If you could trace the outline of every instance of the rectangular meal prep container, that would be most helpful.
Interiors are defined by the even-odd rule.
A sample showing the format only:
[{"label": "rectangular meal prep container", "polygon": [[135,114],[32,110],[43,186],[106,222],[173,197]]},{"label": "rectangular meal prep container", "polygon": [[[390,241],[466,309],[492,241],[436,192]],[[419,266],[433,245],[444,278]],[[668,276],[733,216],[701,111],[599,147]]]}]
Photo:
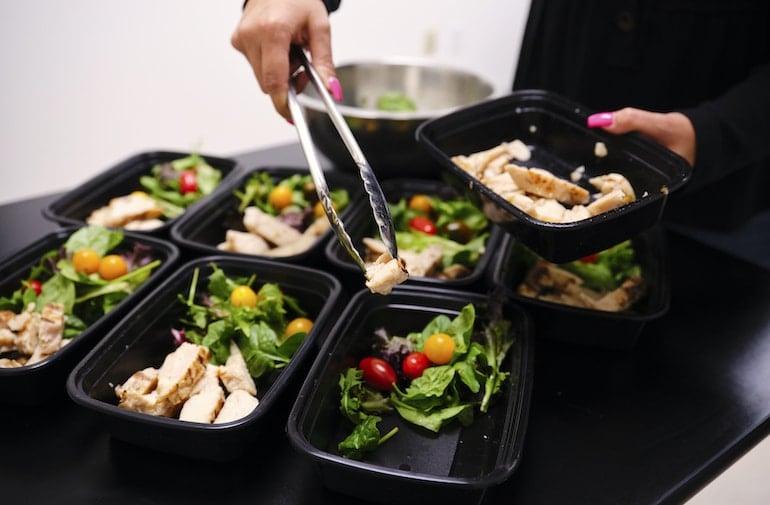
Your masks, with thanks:
[{"label": "rectangular meal prep container", "polygon": [[486,415],[474,411],[474,422],[466,428],[456,423],[446,426],[437,434],[404,422],[394,414],[384,414],[382,423],[386,432],[393,425],[399,426],[399,432],[361,461],[344,458],[337,452],[337,443],[345,437],[348,422],[339,411],[340,396],[338,382],[341,372],[366,354],[371,343],[367,338],[377,328],[384,327],[390,334],[401,335],[420,330],[439,313],[454,318],[465,305],[472,302],[476,308],[477,318],[486,315],[491,302],[488,296],[464,291],[418,286],[399,286],[388,296],[374,295],[364,289],[353,296],[345,311],[333,328],[312,367],[292,408],[287,425],[289,440],[298,452],[313,461],[325,488],[374,503],[424,504],[428,503],[465,504],[478,502],[488,488],[509,479],[521,461],[533,378],[533,345],[529,316],[517,305],[503,298],[503,316],[511,320],[516,341],[509,351],[503,366],[511,374]]},{"label": "rectangular meal prep container", "polygon": [[[592,111],[564,97],[542,90],[520,90],[499,98],[461,109],[421,124],[416,133],[418,140],[443,166],[442,176],[460,188],[495,222],[546,259],[556,263],[571,261],[606,248],[634,236],[659,222],[669,193],[681,188],[689,179],[692,169],[685,160],[662,146],[635,134],[613,135],[600,129],[591,129],[586,126],[587,117]],[[455,164],[451,159],[454,155],[469,155],[519,138],[531,149],[531,159],[525,162],[515,161],[520,166],[543,168],[568,181],[570,172],[583,165],[586,178],[614,172],[623,175],[629,180],[637,196],[635,201],[605,213],[572,223],[554,223],[538,220],[513,205]],[[607,157],[596,156],[594,150],[598,141],[606,145]]]},{"label": "rectangular meal prep container", "polygon": [[[65,386],[67,375],[79,361],[109,330],[114,323],[174,269],[179,256],[179,250],[174,244],[158,238],[125,231],[123,243],[118,247],[118,251],[128,250],[137,243],[151,248],[153,257],[162,261],[147,280],[110,312],[104,315],[61,349],[46,359],[31,365],[18,368],[0,368],[0,402],[31,405],[42,404],[57,397],[66,397]],[[70,226],[50,233],[8,257],[0,266],[0,294],[6,297],[19,287],[21,281],[27,279],[31,268],[38,264],[43,255],[62,246],[72,234],[81,227]]]},{"label": "rectangular meal prep container", "polygon": [[646,295],[629,309],[621,312],[610,312],[570,306],[525,296],[516,292],[516,288],[528,273],[524,258],[529,254],[524,245],[509,235],[502,240],[500,250],[488,272],[488,282],[490,289],[503,289],[513,301],[524,307],[532,317],[536,337],[571,344],[606,349],[629,350],[635,347],[646,323],[662,316],[668,311],[670,299],[670,275],[665,236],[661,226],[656,226],[639,234],[631,239],[636,259],[641,268],[643,278],[647,285]]},{"label": "rectangular meal prep container", "polygon": [[[485,273],[504,233],[494,224],[490,222],[489,233],[485,246],[486,251],[479,259],[475,267],[468,275],[455,279],[441,279],[432,277],[412,276],[405,282],[409,285],[418,285],[475,290],[483,288]],[[402,198],[408,198],[416,194],[423,194],[442,197],[446,199],[459,197],[454,188],[441,181],[422,179],[390,179],[382,182],[381,187],[388,203],[396,203]],[[359,252],[363,253],[366,249],[362,241],[366,237],[378,238],[376,225],[367,201],[360,200],[350,214],[350,217],[345,219],[345,228]],[[345,281],[345,285],[356,285],[363,287],[364,279],[359,268],[336,238],[332,237],[325,246],[325,257]]]},{"label": "rectangular meal prep container", "polygon": [[[339,308],[341,286],[335,278],[322,271],[295,265],[282,264],[253,258],[239,258],[220,256],[206,256],[187,262],[178,269],[114,326],[101,343],[76,366],[67,380],[67,391],[75,403],[96,413],[104,423],[111,436],[137,446],[203,460],[223,461],[235,458],[249,450],[259,450],[251,445],[258,437],[262,426],[268,425],[272,415],[279,415],[281,396],[300,384],[307,362],[316,352]],[[180,326],[180,318],[186,314],[186,306],[178,299],[178,295],[188,293],[195,269],[199,269],[198,290],[205,290],[214,262],[229,278],[256,274],[255,289],[265,283],[277,283],[284,293],[295,298],[315,324],[288,364],[276,375],[257,379],[257,394],[260,404],[248,415],[238,420],[220,424],[202,424],[139,413],[118,407],[114,387],[122,383],[133,373],[149,366],[159,367],[166,355],[175,349],[170,329]]]},{"label": "rectangular meal prep container", "polygon": [[[140,176],[151,175],[151,168],[157,164],[171,161],[188,156],[190,152],[154,151],[136,153],[67,192],[52,202],[41,211],[46,219],[62,225],[83,225],[92,211],[108,204],[111,199],[129,194],[135,191],[145,191],[140,182]],[[218,191],[228,178],[236,173],[238,166],[235,160],[201,154],[202,158],[214,168],[222,171],[222,178],[216,190],[187,207],[185,213],[195,208]],[[137,233],[168,237],[171,227],[180,217],[166,220],[162,226],[149,230],[136,230]]]},{"label": "rectangular meal prep container", "polygon": [[[217,245],[224,240],[227,229],[246,231],[243,222],[243,215],[238,212],[239,200],[232,192],[242,189],[251,176],[259,172],[266,172],[277,183],[295,174],[309,174],[308,168],[292,167],[258,167],[243,171],[228,181],[218,193],[184,215],[172,226],[170,232],[172,240],[185,250],[197,254],[213,254],[240,257],[260,257],[288,263],[297,263],[315,267],[321,266],[319,260],[323,260],[323,249],[328,239],[334,236],[334,232],[330,229],[310,248],[300,253],[288,256],[266,256],[218,250]],[[358,178],[350,174],[331,171],[325,174],[330,190],[339,189],[346,189],[350,197],[350,205],[338,213],[341,219],[346,220],[355,202],[362,196],[362,187]]]}]

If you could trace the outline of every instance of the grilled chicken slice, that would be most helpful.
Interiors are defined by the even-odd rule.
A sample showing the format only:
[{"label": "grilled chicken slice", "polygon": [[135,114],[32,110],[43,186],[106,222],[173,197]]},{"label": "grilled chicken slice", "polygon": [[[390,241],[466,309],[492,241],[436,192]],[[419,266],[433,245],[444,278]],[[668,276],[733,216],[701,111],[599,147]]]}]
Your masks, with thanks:
[{"label": "grilled chicken slice", "polygon": [[302,235],[298,230],[282,222],[278,219],[262,211],[254,205],[246,208],[244,212],[243,223],[247,230],[262,237],[269,242],[277,246],[283,246],[299,240]]},{"label": "grilled chicken slice", "polygon": [[224,242],[218,244],[217,248],[221,250],[249,254],[260,255],[265,253],[270,250],[269,244],[261,237],[253,233],[229,229],[226,233]]},{"label": "grilled chicken slice", "polygon": [[224,403],[225,399],[225,393],[220,385],[219,376],[219,367],[208,363],[204,376],[194,386],[190,397],[183,405],[179,415],[179,420],[209,424],[213,422]]},{"label": "grilled chicken slice", "polygon": [[[443,254],[441,246],[437,244],[433,244],[420,252],[402,249],[399,252],[399,256],[407,270],[409,276],[414,276],[423,277],[432,275],[438,270],[441,265]],[[363,242],[368,252],[377,257],[388,252],[384,243],[380,240],[369,237],[364,237]]]},{"label": "grilled chicken slice", "polygon": [[121,402],[131,395],[144,395],[154,390],[157,385],[158,373],[158,369],[151,367],[133,373],[123,384],[116,385],[115,392]]},{"label": "grilled chicken slice", "polygon": [[108,205],[94,210],[86,220],[88,224],[110,227],[123,227],[133,221],[139,221],[159,218],[162,214],[162,209],[158,203],[152,198],[145,194],[139,192],[111,199]]},{"label": "grilled chicken slice", "polygon": [[219,367],[219,377],[227,390],[231,394],[238,390],[243,390],[255,396],[257,392],[255,383],[249,372],[246,362],[239,348],[235,342],[231,341],[229,349],[230,354],[224,365]]},{"label": "grilled chicken slice", "polygon": [[41,312],[38,326],[37,345],[26,364],[31,364],[40,361],[53,354],[61,348],[65,322],[64,317],[64,304],[51,302],[46,304]]},{"label": "grilled chicken slice", "polygon": [[224,404],[215,419],[213,423],[224,423],[234,421],[246,416],[252,412],[257,407],[259,403],[258,399],[247,392],[239,389],[231,393],[226,399]]},{"label": "grilled chicken slice", "polygon": [[205,373],[210,354],[208,348],[188,342],[184,342],[173,352],[167,355],[159,371],[156,391],[159,397],[163,399],[167,398],[172,404],[179,405],[189,397],[195,384]]},{"label": "grilled chicken slice", "polygon": [[390,293],[395,286],[402,283],[408,279],[409,274],[402,260],[393,258],[389,252],[384,252],[375,262],[367,264],[365,275],[366,280],[365,285],[373,293],[386,295]]},{"label": "grilled chicken slice", "polygon": [[550,172],[546,170],[538,168],[528,168],[509,163],[506,167],[508,172],[515,182],[517,186],[526,192],[531,193],[544,198],[551,198],[568,205],[585,204],[590,200],[590,193],[585,189],[567,180],[556,177]]}]

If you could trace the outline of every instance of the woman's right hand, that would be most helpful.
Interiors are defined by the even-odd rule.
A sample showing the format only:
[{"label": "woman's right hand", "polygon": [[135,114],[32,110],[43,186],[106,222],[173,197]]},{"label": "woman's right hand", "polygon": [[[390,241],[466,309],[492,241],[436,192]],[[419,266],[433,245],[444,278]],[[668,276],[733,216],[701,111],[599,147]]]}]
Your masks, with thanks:
[{"label": "woman's right hand", "polygon": [[[232,45],[246,57],[253,70],[262,91],[269,95],[277,112],[291,122],[291,117],[288,107],[288,86],[289,78],[298,66],[298,62],[291,62],[289,57],[290,45],[295,44],[308,50],[313,64],[335,99],[341,100],[341,88],[335,74],[331,48],[331,33],[328,13],[322,0],[249,0],[244,9],[241,20],[231,38]],[[297,80],[298,90],[302,90],[307,82],[306,76],[300,75]]]}]

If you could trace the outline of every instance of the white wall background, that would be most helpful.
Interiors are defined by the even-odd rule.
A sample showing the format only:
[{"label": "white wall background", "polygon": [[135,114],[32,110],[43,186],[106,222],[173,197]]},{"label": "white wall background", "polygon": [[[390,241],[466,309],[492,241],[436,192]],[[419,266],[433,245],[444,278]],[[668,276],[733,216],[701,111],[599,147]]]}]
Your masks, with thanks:
[{"label": "white wall background", "polygon": [[[159,149],[184,151],[197,148],[205,153],[225,156],[262,147],[296,141],[294,129],[274,113],[268,98],[262,94],[243,56],[231,47],[229,37],[239,18],[242,0],[134,0],[130,3],[106,0],[49,0],[23,1],[1,0],[0,5],[0,147],[0,204],[68,189],[136,152]],[[394,56],[429,57],[439,62],[473,69],[489,78],[501,92],[509,90],[529,0],[344,0],[342,8],[332,15],[334,57],[338,62],[361,57]]]}]

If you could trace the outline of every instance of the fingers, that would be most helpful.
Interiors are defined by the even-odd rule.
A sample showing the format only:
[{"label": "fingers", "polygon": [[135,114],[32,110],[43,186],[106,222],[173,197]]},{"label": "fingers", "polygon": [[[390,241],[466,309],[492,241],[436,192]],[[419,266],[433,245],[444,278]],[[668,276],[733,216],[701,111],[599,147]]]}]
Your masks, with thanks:
[{"label": "fingers", "polygon": [[593,128],[600,127],[614,134],[622,134],[632,132],[637,132],[659,143],[683,157],[692,166],[695,161],[696,141],[694,127],[687,117],[678,112],[660,113],[628,107],[612,112],[604,112],[591,115],[587,121],[587,125]]}]

